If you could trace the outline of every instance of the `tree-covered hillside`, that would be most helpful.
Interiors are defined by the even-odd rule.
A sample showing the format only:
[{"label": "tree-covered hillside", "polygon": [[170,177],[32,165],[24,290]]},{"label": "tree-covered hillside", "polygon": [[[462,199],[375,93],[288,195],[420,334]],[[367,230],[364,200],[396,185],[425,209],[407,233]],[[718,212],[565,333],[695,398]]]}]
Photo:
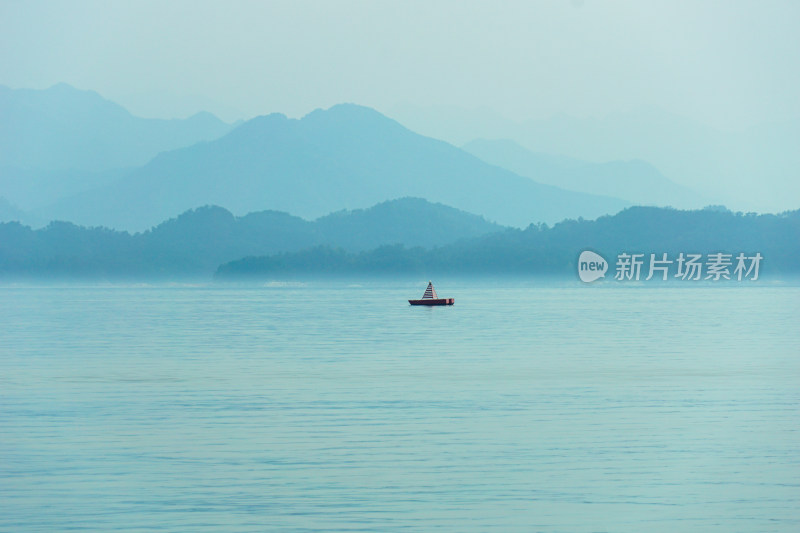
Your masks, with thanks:
[{"label": "tree-covered hillside", "polygon": [[722,208],[687,211],[659,208],[634,207],[593,221],[568,220],[551,227],[533,224],[523,231],[514,229],[428,250],[389,246],[356,254],[324,247],[293,253],[244,258],[221,266],[217,273],[217,279],[268,278],[303,275],[402,274],[431,276],[439,274],[492,275],[542,275],[575,276],[579,254],[588,249],[601,253],[612,265],[619,253],[667,255],[674,258],[681,254],[745,253],[750,256],[759,252],[764,258],[762,268],[763,274],[784,275],[800,273],[800,210],[777,215],[735,214]]},{"label": "tree-covered hillside", "polygon": [[54,222],[39,231],[17,223],[0,224],[0,279],[64,277],[100,278],[175,278],[185,276],[210,277],[221,263],[250,255],[260,255],[299,250],[318,245],[328,245],[352,251],[359,251],[386,244],[431,247],[499,231],[503,228],[480,217],[446,206],[415,198],[404,198],[379,204],[368,209],[339,212],[310,221],[278,211],[264,211],[236,217],[222,207],[209,206],[192,210],[138,235],[101,228],[87,228],[64,222]]}]

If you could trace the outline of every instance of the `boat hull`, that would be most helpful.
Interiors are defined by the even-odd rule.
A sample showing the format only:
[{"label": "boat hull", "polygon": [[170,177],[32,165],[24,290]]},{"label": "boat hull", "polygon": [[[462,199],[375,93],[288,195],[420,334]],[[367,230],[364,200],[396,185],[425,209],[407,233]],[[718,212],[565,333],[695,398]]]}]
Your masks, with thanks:
[{"label": "boat hull", "polygon": [[429,306],[450,305],[454,305],[454,298],[444,298],[432,299],[408,300],[410,305],[422,305]]}]

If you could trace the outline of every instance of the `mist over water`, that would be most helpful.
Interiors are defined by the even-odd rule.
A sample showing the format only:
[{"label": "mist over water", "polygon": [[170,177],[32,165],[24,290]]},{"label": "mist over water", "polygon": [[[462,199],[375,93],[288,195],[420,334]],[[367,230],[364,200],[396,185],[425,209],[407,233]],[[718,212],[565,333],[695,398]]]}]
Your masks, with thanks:
[{"label": "mist over water", "polygon": [[420,295],[426,283],[362,284],[316,282],[252,287],[24,287],[0,289],[0,530],[303,531],[325,530],[594,531],[684,530],[689,531],[796,531],[800,526],[799,347],[800,288],[796,283],[682,287],[478,282],[435,280],[439,296],[457,299],[449,308],[415,308],[405,302]]},{"label": "mist over water", "polygon": [[[792,0],[707,2],[461,1],[152,2],[0,2],[0,532],[103,531],[224,532],[399,531],[508,532],[800,532],[800,278],[800,105],[800,3]],[[431,278],[448,307],[410,306]]]}]

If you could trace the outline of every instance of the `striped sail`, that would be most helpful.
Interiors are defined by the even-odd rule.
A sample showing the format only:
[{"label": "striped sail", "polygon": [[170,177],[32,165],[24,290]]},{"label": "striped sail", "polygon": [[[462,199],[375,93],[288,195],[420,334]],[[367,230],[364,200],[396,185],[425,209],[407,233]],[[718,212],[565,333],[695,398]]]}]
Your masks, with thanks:
[{"label": "striped sail", "polygon": [[431,281],[430,283],[430,280],[427,288],[422,298],[425,299],[438,299],[438,297],[434,288]]}]

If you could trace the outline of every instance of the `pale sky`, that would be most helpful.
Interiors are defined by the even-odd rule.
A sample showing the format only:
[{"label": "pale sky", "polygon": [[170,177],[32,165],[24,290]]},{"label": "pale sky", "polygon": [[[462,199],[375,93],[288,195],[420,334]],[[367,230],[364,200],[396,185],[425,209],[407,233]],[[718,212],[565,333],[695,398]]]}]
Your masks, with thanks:
[{"label": "pale sky", "polygon": [[435,1],[221,1],[32,1],[0,0],[0,85],[42,88],[61,82],[96,91],[143,117],[182,117],[206,109],[229,121],[277,111],[296,116],[341,102],[354,102],[386,111],[400,105],[428,106],[445,104],[471,108],[487,107],[516,120],[563,113],[579,117],[600,116],[650,105],[719,127],[737,127],[800,117],[800,1],[516,1],[494,2]]}]

